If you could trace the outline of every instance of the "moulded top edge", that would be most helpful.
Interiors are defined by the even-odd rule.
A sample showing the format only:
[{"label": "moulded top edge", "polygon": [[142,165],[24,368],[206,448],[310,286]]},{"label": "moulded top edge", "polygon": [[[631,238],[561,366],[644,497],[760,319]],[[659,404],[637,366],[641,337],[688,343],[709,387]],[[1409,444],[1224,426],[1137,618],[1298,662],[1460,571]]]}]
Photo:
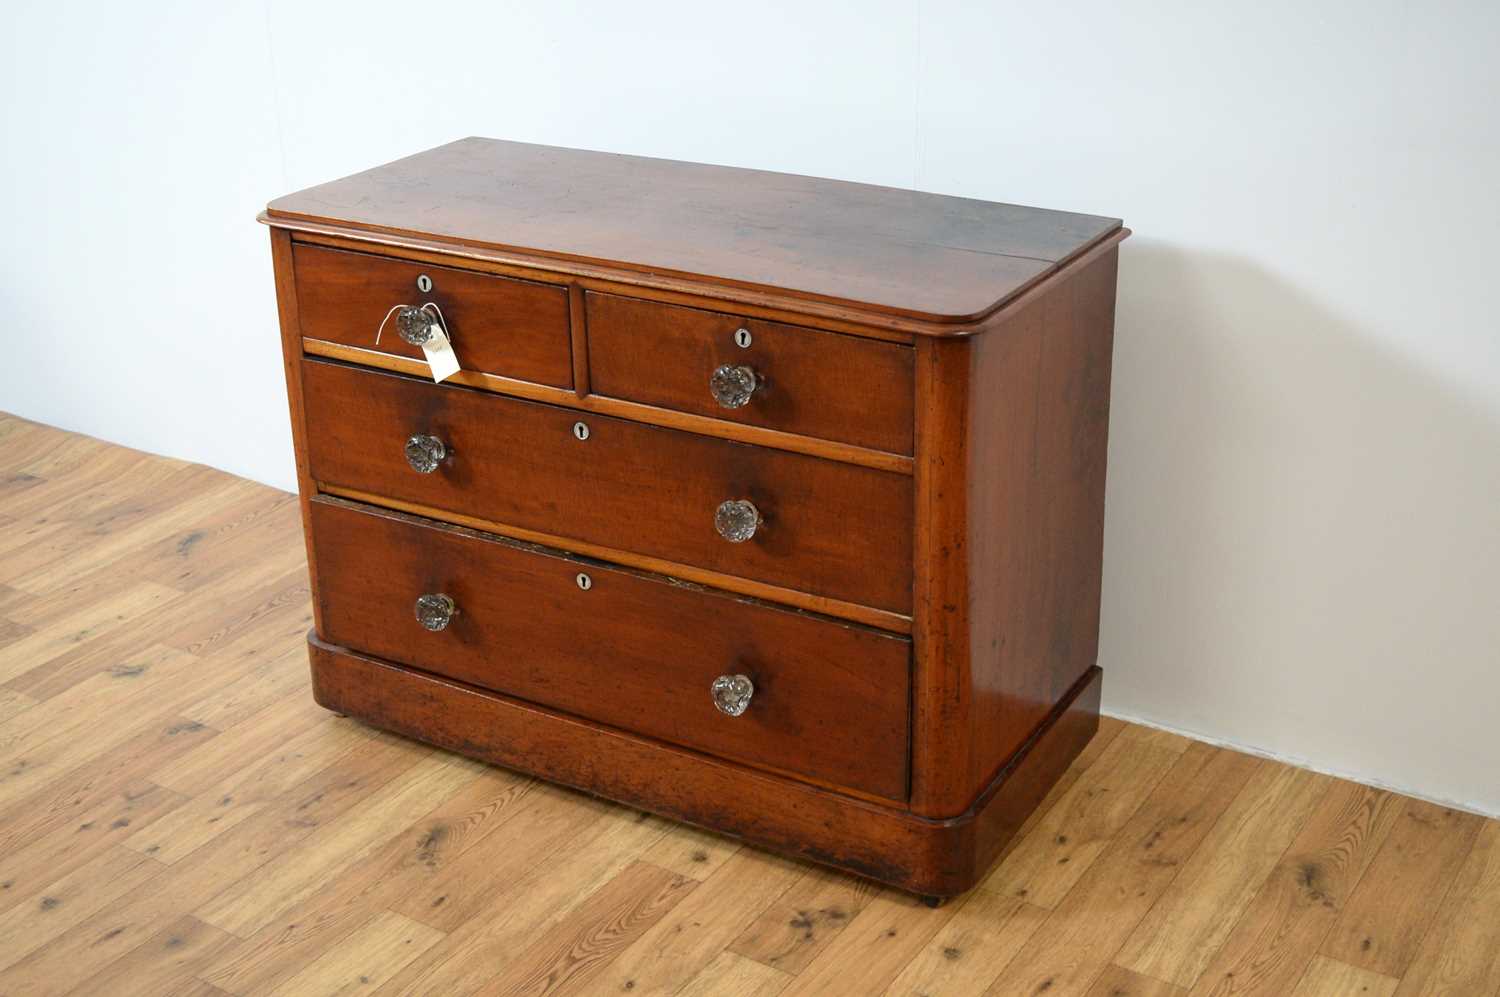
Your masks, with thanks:
[{"label": "moulded top edge", "polygon": [[271,201],[262,220],[287,227],[320,226],[345,232],[396,236],[441,245],[620,270],[644,276],[729,285],[781,297],[939,324],[962,324],[979,320],[1121,226],[1115,219],[795,175],[475,138],[468,138]]}]

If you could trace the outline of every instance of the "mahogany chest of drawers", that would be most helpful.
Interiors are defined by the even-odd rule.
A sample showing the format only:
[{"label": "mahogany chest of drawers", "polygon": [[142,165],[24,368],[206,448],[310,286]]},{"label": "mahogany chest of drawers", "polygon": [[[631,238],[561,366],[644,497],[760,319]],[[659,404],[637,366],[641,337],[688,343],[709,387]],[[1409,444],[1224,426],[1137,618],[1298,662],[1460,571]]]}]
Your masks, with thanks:
[{"label": "mahogany chest of drawers", "polygon": [[[1096,729],[1100,674],[1096,660],[1109,391],[1119,220],[825,180],[469,138],[271,202],[267,210],[315,610],[309,641],[314,694],[320,704],[403,734],[938,898],[970,888]],[[422,347],[448,338],[462,370],[435,384]]]}]

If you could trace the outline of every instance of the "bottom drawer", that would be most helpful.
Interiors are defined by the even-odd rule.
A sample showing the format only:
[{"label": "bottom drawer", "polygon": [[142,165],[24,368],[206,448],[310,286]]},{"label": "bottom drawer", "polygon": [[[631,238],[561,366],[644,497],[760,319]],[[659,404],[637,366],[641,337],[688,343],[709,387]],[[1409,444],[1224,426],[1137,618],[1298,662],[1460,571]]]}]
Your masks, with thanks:
[{"label": "bottom drawer", "polygon": [[[907,638],[782,608],[489,535],[321,496],[311,503],[310,521],[323,640],[719,756],[894,800],[907,796],[910,642]],[[717,676],[747,676],[754,688],[742,715],[729,716],[717,707],[711,689]],[[415,604],[422,595],[444,595],[457,610],[440,630],[428,630],[416,617]],[[441,623],[447,604],[439,599],[432,623]]]}]

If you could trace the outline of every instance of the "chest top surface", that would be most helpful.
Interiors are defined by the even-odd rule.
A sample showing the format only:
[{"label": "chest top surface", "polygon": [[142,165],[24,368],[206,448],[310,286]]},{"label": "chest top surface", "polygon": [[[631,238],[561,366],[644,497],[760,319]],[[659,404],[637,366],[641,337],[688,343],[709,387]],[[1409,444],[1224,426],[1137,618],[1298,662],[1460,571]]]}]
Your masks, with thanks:
[{"label": "chest top surface", "polygon": [[832,302],[872,313],[902,315],[941,324],[977,320],[1121,226],[1116,219],[802,176],[469,137],[379,167],[273,200],[265,216],[274,225],[313,224],[349,231],[418,237],[435,242],[769,290],[795,298]]}]

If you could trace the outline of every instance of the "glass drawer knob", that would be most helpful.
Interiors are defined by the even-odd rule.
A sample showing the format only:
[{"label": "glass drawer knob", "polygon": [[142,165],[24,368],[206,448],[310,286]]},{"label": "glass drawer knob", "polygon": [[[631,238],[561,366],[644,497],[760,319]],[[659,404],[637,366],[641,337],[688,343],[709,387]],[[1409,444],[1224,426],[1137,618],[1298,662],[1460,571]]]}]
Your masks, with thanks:
[{"label": "glass drawer knob", "polygon": [[397,314],[397,330],[400,337],[409,344],[420,346],[429,341],[435,329],[439,328],[437,318],[430,310],[415,306],[405,305],[400,308]]},{"label": "glass drawer knob", "polygon": [[419,623],[428,631],[437,632],[444,630],[458,610],[454,601],[449,595],[439,593],[420,595],[415,604],[415,616]]},{"label": "glass drawer knob", "polygon": [[405,444],[405,456],[412,469],[423,474],[429,474],[435,471],[448,455],[445,444],[436,436],[418,434],[410,437]]},{"label": "glass drawer knob", "polygon": [[738,717],[747,710],[754,692],[754,685],[750,678],[742,674],[722,675],[715,679],[711,686],[711,694],[715,707],[721,712],[729,716]]},{"label": "glass drawer knob", "polygon": [[756,506],[748,500],[728,500],[718,505],[714,519],[715,528],[721,537],[732,543],[740,543],[751,539],[755,534],[763,519]]},{"label": "glass drawer knob", "polygon": [[734,409],[742,407],[750,401],[753,394],[763,382],[752,368],[742,365],[726,365],[718,366],[712,373],[709,384],[711,394],[720,406],[727,409]]}]

